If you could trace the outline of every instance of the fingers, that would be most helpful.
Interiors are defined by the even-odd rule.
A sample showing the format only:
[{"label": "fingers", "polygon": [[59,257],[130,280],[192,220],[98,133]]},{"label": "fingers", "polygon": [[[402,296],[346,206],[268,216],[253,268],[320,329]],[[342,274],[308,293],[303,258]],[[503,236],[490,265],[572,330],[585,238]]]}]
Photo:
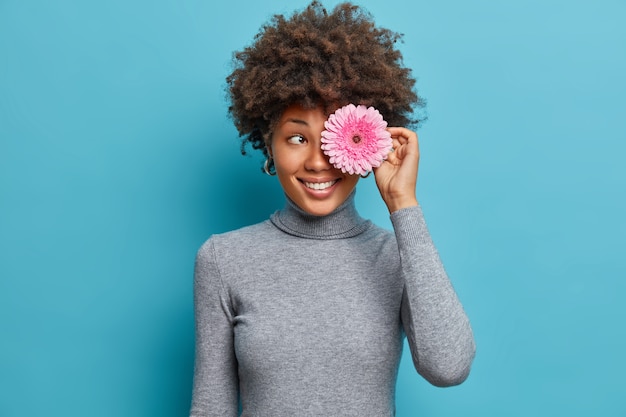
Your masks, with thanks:
[{"label": "fingers", "polygon": [[419,160],[419,147],[417,134],[413,131],[402,127],[389,127],[388,130],[391,135],[393,149],[389,156],[389,162],[394,163],[396,161],[404,159],[407,155],[414,154]]},{"label": "fingers", "polygon": [[388,127],[387,131],[388,130],[392,137],[402,141],[408,141],[412,139],[417,140],[417,134],[413,131],[409,129],[402,127]]},{"label": "fingers", "polygon": [[410,130],[405,128],[397,127],[392,127],[387,129],[391,135],[392,140],[396,141],[400,144],[416,143],[414,144],[418,146],[418,137],[416,132]]}]

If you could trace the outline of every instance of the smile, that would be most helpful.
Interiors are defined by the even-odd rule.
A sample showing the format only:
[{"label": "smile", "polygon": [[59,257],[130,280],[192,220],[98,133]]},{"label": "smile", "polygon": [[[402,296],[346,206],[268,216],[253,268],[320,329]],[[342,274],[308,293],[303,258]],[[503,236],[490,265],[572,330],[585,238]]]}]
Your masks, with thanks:
[{"label": "smile", "polygon": [[331,180],[333,181],[321,182],[307,182],[303,181],[304,185],[308,188],[315,190],[324,190],[334,185],[338,180]]}]

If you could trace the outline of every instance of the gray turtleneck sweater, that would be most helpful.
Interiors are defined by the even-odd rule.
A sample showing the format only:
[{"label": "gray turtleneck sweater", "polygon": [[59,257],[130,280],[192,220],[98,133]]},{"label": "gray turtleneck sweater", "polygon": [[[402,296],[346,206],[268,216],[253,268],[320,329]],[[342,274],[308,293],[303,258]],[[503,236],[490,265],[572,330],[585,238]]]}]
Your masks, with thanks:
[{"label": "gray turtleneck sweater", "polygon": [[419,206],[402,209],[390,215],[395,234],[377,226],[357,215],[353,195],[329,216],[319,217],[307,214],[290,201],[267,221],[227,233],[213,236],[200,248],[196,259],[194,287],[196,330],[195,372],[191,416],[248,417],[338,416],[381,417],[395,415],[395,384],[405,334],[408,340],[416,370],[433,385],[442,386],[460,384],[467,376],[476,350],[469,322],[442,265],[430,237]]}]

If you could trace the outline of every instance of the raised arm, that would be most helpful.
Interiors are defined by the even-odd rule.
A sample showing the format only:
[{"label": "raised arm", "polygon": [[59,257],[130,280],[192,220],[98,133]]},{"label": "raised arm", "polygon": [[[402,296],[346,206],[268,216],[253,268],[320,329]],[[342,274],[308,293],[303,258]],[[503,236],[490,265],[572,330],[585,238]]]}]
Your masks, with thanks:
[{"label": "raised arm", "polygon": [[419,161],[419,149],[417,134],[407,128],[389,128],[393,141],[394,151],[390,153],[387,159],[375,172],[377,186],[390,212],[398,246],[404,285],[401,315],[403,326],[408,339],[415,368],[423,377],[435,386],[449,386],[459,384],[467,378],[475,353],[475,344],[469,321],[448,278],[429,233],[415,193]]},{"label": "raised arm", "polygon": [[437,386],[448,386],[460,384],[467,378],[475,352],[475,345],[469,321],[446,273],[428,232],[420,207],[414,206],[394,212],[391,217],[399,250],[402,274],[404,279],[404,289],[401,310],[402,323],[408,339],[415,368],[430,383]]}]

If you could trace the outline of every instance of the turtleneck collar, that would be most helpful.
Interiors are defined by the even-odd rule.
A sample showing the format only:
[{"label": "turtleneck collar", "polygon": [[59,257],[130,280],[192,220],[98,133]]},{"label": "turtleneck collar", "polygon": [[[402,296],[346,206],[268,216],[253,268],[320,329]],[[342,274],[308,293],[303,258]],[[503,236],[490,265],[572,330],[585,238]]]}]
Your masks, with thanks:
[{"label": "turtleneck collar", "polygon": [[288,234],[304,238],[317,239],[337,239],[353,237],[359,235],[370,227],[371,222],[360,217],[356,209],[354,200],[355,192],[354,190],[343,203],[332,212],[325,216],[318,216],[310,214],[304,211],[299,207],[288,197],[286,197],[287,202],[284,209],[277,211],[269,217],[271,222],[278,228]]}]

